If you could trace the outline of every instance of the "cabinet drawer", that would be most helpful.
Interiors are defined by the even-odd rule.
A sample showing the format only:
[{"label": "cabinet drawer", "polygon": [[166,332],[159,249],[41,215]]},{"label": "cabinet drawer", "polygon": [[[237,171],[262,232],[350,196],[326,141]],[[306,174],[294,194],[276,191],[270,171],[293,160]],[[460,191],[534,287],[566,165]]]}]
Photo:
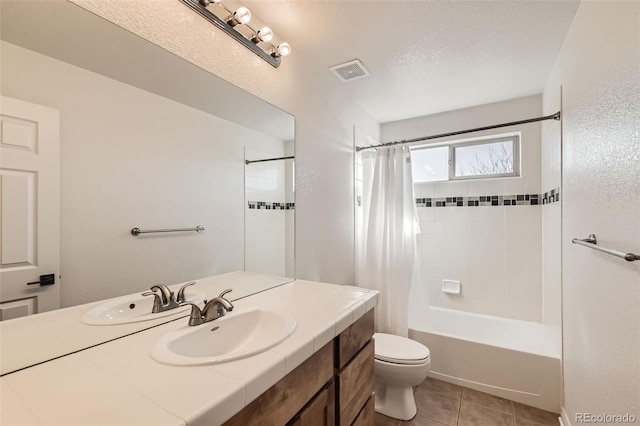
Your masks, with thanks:
[{"label": "cabinet drawer", "polygon": [[340,426],[347,426],[352,424],[373,392],[374,386],[374,346],[373,341],[369,341],[364,347],[344,369],[338,373],[339,398],[340,416]]},{"label": "cabinet drawer", "polygon": [[337,340],[336,357],[336,368],[342,369],[367,342],[370,341],[374,333],[374,310],[372,309],[364,315],[339,335]]},{"label": "cabinet drawer", "polygon": [[333,360],[333,346],[330,342],[286,376],[225,423],[225,425],[236,425],[240,426],[255,425],[265,426],[270,425],[283,426],[298,413],[307,403],[334,375]]},{"label": "cabinet drawer", "polygon": [[291,426],[335,426],[335,384],[333,381],[328,387],[319,393],[302,411],[291,424]]},{"label": "cabinet drawer", "polygon": [[353,423],[352,426],[369,426],[375,424],[375,396],[372,394],[367,401],[365,405],[362,409]]}]

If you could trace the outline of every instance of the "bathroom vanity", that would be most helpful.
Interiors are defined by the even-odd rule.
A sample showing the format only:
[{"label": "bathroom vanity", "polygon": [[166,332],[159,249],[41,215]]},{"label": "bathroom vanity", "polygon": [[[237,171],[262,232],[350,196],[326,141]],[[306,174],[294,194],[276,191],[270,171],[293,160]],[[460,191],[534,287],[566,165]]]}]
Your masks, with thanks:
[{"label": "bathroom vanity", "polygon": [[317,425],[333,425],[372,424],[373,414],[373,403],[372,394],[374,387],[373,369],[374,365],[374,351],[372,338],[374,326],[373,310],[369,310],[366,314],[337,336],[285,377],[228,421],[225,425],[270,424]]},{"label": "bathroom vanity", "polygon": [[[168,365],[154,360],[150,354],[151,348],[167,332],[188,323],[188,310],[138,326],[136,331],[132,325],[87,325],[79,321],[82,316],[103,301],[48,313],[46,322],[39,315],[1,324],[2,377],[0,381],[0,424],[131,425],[162,425],[271,424],[276,425],[373,424],[373,309],[377,302],[377,292],[365,289],[299,280],[256,292],[262,276],[243,277],[237,272],[192,285],[211,299],[233,281],[234,292],[242,293],[243,281],[249,278],[256,291],[233,302],[235,308],[224,317],[232,321],[234,314],[256,308],[286,312],[296,319],[296,328],[284,341],[258,354],[222,363],[207,365]],[[110,338],[95,344],[95,334]],[[215,328],[216,321],[191,328],[204,327]],[[115,326],[125,333],[116,338]],[[40,361],[30,352],[40,351]],[[78,350],[80,342],[92,343]],[[73,333],[65,333],[61,328],[70,327]],[[60,354],[65,348],[73,348],[68,353]],[[30,336],[21,341],[17,336]]]}]

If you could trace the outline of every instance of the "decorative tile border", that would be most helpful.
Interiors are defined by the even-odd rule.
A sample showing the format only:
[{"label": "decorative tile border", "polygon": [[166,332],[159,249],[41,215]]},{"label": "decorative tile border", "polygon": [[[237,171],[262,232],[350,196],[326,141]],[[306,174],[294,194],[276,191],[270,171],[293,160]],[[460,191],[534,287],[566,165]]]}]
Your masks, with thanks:
[{"label": "decorative tile border", "polygon": [[528,205],[539,205],[552,203],[560,200],[559,187],[544,194],[529,194],[507,195],[479,196],[457,197],[423,198],[416,198],[416,207],[465,207],[488,206],[505,206]]},{"label": "decorative tile border", "polygon": [[556,188],[549,191],[550,192],[545,192],[542,199],[542,203],[545,204],[549,204],[560,201],[560,188]]},{"label": "decorative tile border", "polygon": [[295,210],[295,203],[291,202],[291,203],[266,202],[258,201],[248,201],[248,209],[267,210]]}]

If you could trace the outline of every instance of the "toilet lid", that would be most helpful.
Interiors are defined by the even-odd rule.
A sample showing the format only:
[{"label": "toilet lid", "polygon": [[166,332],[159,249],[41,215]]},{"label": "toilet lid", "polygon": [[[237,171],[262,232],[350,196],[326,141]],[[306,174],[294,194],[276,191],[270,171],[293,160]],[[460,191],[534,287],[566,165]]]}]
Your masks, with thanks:
[{"label": "toilet lid", "polygon": [[420,364],[428,362],[430,358],[430,352],[428,348],[420,343],[407,338],[395,335],[380,333],[374,333],[375,349],[375,358],[382,361],[400,364]]}]

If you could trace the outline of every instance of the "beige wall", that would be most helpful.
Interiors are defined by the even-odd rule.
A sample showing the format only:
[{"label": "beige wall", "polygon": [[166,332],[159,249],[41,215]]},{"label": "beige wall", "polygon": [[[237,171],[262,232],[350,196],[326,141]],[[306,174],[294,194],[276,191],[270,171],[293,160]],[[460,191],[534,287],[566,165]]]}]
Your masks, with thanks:
[{"label": "beige wall", "polygon": [[335,79],[327,69],[310,68],[305,61],[305,55],[313,53],[296,51],[295,40],[288,40],[295,51],[277,70],[193,12],[179,1],[165,1],[71,0],[75,3],[188,60],[294,115],[296,119],[296,277],[342,284],[354,284],[353,165],[353,129],[354,123],[376,137],[379,132],[378,123],[343,94]]},{"label": "beige wall", "polygon": [[640,420],[640,262],[631,262],[570,243],[573,237],[583,238],[594,232],[602,246],[622,251],[640,251],[640,138],[639,134],[640,100],[640,2],[603,2],[585,1],[581,4],[545,90],[545,99],[555,98],[561,85],[563,101],[562,179],[563,189],[562,270],[564,377],[564,420],[577,425],[576,414],[585,412],[597,414],[634,414]]}]

